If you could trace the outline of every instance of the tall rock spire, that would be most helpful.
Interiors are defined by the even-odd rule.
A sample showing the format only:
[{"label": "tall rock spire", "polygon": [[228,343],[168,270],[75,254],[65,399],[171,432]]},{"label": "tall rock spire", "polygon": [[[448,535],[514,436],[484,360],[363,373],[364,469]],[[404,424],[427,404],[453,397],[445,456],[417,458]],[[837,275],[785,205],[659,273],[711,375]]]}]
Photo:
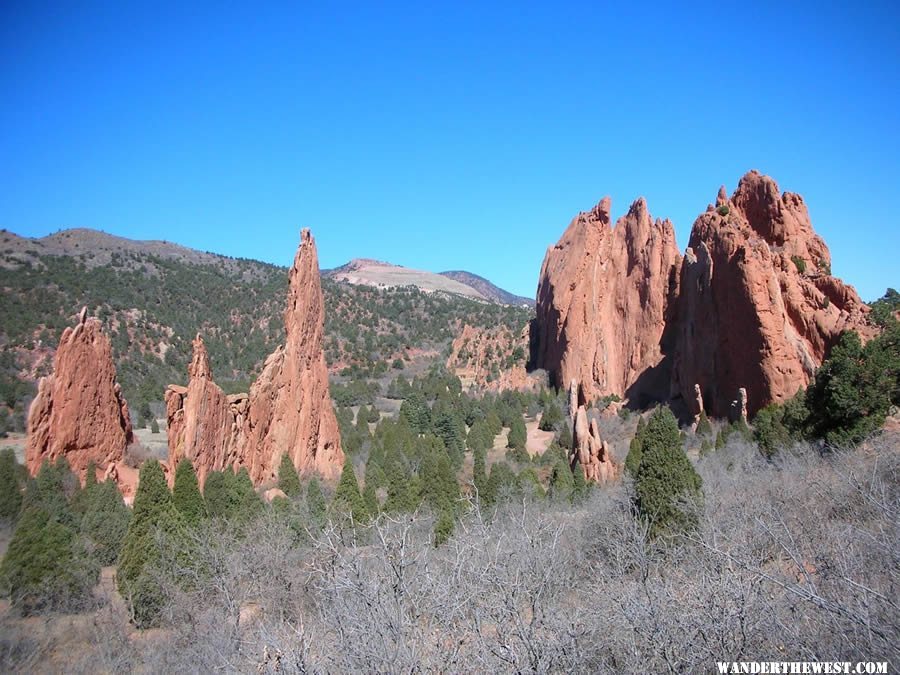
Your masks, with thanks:
[{"label": "tall rock spire", "polygon": [[27,424],[26,464],[30,473],[35,475],[44,461],[54,461],[61,457],[65,458],[74,472],[83,478],[88,465],[92,463],[102,472],[124,459],[125,448],[133,441],[132,428],[128,407],[117,380],[111,345],[98,319],[87,317],[87,308],[82,308],[76,326],[65,328],[55,355],[52,374],[40,379],[37,394],[30,407]]}]

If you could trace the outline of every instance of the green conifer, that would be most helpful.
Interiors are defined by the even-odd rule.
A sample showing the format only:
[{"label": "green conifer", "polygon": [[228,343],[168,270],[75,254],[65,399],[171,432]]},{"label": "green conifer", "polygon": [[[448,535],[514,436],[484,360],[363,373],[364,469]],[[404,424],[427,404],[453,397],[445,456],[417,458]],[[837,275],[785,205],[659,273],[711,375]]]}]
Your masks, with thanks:
[{"label": "green conifer", "polygon": [[192,464],[188,458],[182,458],[177,464],[172,494],[173,504],[188,525],[196,526],[207,517],[206,505],[199,488],[198,480]]},{"label": "green conifer", "polygon": [[282,490],[286,496],[292,499],[299,498],[302,494],[302,488],[297,471],[289,455],[286,452],[282,457],[279,469],[278,480],[278,488]]}]

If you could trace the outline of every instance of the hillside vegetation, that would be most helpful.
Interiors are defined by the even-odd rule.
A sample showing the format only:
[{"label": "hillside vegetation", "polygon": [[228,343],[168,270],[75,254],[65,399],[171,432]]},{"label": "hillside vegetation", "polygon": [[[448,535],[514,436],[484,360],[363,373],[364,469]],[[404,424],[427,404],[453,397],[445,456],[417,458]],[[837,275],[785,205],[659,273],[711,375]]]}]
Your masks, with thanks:
[{"label": "hillside vegetation", "polygon": [[[287,269],[265,263],[201,253],[162,243],[129,242],[135,246],[111,246],[108,242],[128,241],[106,237],[102,246],[88,236],[88,242],[54,246],[53,253],[26,248],[30,242],[6,233],[7,248],[0,250],[0,397],[0,426],[22,428],[25,402],[32,393],[34,381],[51,370],[53,352],[62,333],[82,306],[102,319],[112,341],[120,382],[132,409],[143,423],[150,415],[151,403],[161,401],[167,383],[185,383],[193,336],[199,331],[204,335],[217,382],[228,392],[246,391],[268,355],[284,338],[282,316],[287,286]],[[323,279],[326,313],[326,355],[331,371],[355,378],[378,377],[415,359],[437,360],[464,322],[478,326],[505,325],[520,331],[530,316],[526,309],[479,302],[452,295],[425,293],[415,288],[382,289],[344,284]]]}]

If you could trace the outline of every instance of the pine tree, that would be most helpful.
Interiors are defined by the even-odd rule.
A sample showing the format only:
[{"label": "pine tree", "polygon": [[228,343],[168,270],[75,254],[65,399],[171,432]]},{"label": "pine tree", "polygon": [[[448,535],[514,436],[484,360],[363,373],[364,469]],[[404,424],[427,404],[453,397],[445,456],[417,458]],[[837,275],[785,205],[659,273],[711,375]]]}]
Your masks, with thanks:
[{"label": "pine tree", "polygon": [[115,564],[126,535],[132,512],[125,504],[116,484],[111,481],[95,483],[88,484],[83,493],[83,511],[80,522],[80,531],[86,540],[90,554],[100,565],[106,566]]},{"label": "pine tree", "polygon": [[325,525],[327,514],[327,504],[319,482],[314,475],[310,480],[307,486],[306,502],[308,511],[313,522],[317,527],[321,527]]},{"label": "pine tree", "polygon": [[579,463],[572,469],[573,479],[573,487],[572,498],[573,502],[583,501],[588,495],[592,486],[585,478],[583,467]]},{"label": "pine tree", "polygon": [[332,508],[339,514],[345,516],[351,516],[354,523],[365,523],[367,519],[364,502],[361,495],[352,462],[346,460],[332,503]]},{"label": "pine tree", "polygon": [[661,407],[652,414],[643,435],[641,462],[635,477],[635,489],[634,502],[637,513],[650,524],[652,534],[691,527],[695,524],[693,514],[676,501],[683,499],[695,500],[701,496],[702,481],[685,454],[681,444],[677,421],[667,407]]},{"label": "pine tree", "polygon": [[20,484],[15,455],[12,448],[7,448],[0,451],[0,520],[13,521],[18,518],[22,505],[22,485]]},{"label": "pine tree", "polygon": [[203,495],[207,508],[210,517],[227,519],[231,517],[236,507],[234,500],[234,491],[232,485],[234,481],[234,473],[230,470],[224,471],[213,471],[208,474],[205,482]]},{"label": "pine tree", "polygon": [[250,522],[263,511],[264,503],[255,489],[246,467],[242,467],[233,479],[232,486],[234,497],[235,510],[233,516],[233,520],[240,525],[244,525]]},{"label": "pine tree", "polygon": [[524,422],[520,416],[514,416],[510,422],[510,429],[507,444],[507,448],[526,449],[527,433]]},{"label": "pine tree", "polygon": [[165,552],[162,547],[167,546],[177,549],[184,543],[180,539],[184,526],[183,520],[173,504],[161,465],[155,460],[147,460],[141,467],[133,512],[118,561],[117,582],[119,591],[131,607],[133,620],[140,627],[148,627],[156,623],[166,598],[165,593],[154,573],[154,568],[162,559]]},{"label": "pine tree", "polygon": [[172,497],[173,504],[188,525],[196,526],[207,517],[206,505],[199,488],[197,477],[192,464],[188,458],[182,458],[176,468]]},{"label": "pine tree", "polygon": [[299,498],[302,494],[302,488],[297,471],[289,455],[286,452],[282,457],[278,477],[278,488],[282,490],[286,496],[292,499]]},{"label": "pine tree", "polygon": [[535,497],[543,498],[546,494],[536,471],[533,467],[527,467],[520,472],[518,478],[518,482],[525,493]]},{"label": "pine tree", "polygon": [[99,566],[85,553],[78,540],[75,530],[55,518],[53,513],[38,503],[27,507],[20,518],[0,567],[0,584],[8,591],[12,606],[26,616],[48,609],[78,609],[88,599],[99,576]]},{"label": "pine tree", "polygon": [[377,517],[380,509],[375,487],[370,485],[367,480],[362,494],[363,500],[367,514],[371,517]]}]

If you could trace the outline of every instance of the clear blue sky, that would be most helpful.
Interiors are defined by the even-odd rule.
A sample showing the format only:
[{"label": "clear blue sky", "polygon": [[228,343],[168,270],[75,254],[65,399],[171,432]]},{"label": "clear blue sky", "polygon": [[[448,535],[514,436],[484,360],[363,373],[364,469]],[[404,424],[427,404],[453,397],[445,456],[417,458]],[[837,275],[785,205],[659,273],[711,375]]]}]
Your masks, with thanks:
[{"label": "clear blue sky", "polygon": [[617,216],[639,195],[647,197],[652,214],[673,219],[683,249],[693,221],[724,182],[730,193],[745,170],[757,168],[806,198],[815,226],[832,248],[833,270],[871,300],[900,282],[900,237],[896,200],[900,187],[900,11],[896,2],[827,3],[717,2],[682,10],[677,4],[480,2],[340,3],[55,3],[6,0],[0,4],[0,226],[33,237],[70,227],[90,227],[137,239],[164,239],[206,250],[289,265],[303,225],[314,229],[323,268],[357,257],[372,257],[427,270],[468,269],[520,294],[533,296],[543,255],[574,215],[609,193]]}]

